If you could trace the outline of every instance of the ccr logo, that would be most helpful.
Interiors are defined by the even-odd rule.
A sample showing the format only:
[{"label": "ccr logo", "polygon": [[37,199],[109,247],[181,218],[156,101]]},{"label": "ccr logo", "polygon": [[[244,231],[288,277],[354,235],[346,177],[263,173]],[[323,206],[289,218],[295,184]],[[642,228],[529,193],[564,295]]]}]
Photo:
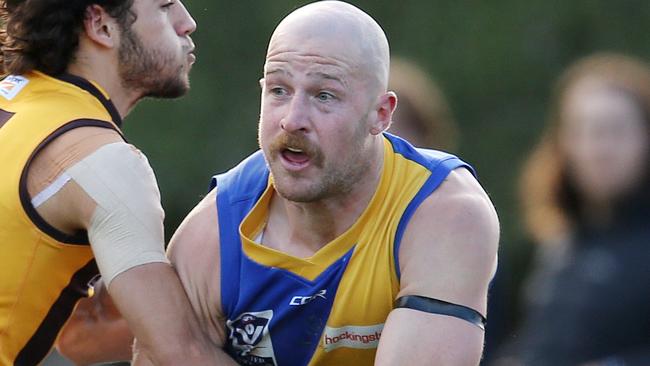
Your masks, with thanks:
[{"label": "ccr logo", "polygon": [[327,290],[320,290],[317,294],[310,296],[294,296],[291,300],[289,304],[289,305],[294,306],[296,306],[303,305],[312,301],[317,298],[319,298],[326,299],[325,294],[326,296]]}]

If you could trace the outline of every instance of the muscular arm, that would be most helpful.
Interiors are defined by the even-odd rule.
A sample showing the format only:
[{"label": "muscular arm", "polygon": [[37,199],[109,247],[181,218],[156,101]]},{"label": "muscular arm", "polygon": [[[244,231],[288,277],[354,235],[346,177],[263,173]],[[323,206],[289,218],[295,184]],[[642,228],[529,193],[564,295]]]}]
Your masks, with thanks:
[{"label": "muscular arm", "polygon": [[[217,347],[222,347],[224,339],[224,326],[223,317],[220,312],[220,274],[219,269],[218,230],[216,216],[215,193],[212,192],[189,214],[173,237],[168,250],[168,257],[179,272],[182,284],[189,295],[191,306],[200,321],[200,327]],[[60,336],[58,346],[62,354],[81,365],[131,358],[131,346],[133,338],[126,323],[122,318],[105,290],[99,290],[93,298],[85,299],[78,307]],[[138,340],[134,360],[134,365],[147,365],[153,362],[147,354],[142,352],[142,346]],[[217,351],[219,365],[236,365],[233,361],[224,353]]]},{"label": "muscular arm", "polygon": [[[405,232],[399,252],[401,276],[399,297],[409,295],[424,296],[468,307],[486,315],[488,285],[496,266],[499,226],[495,211],[487,196],[470,173],[462,168],[451,173],[443,185],[423,202],[414,215]],[[375,365],[478,365],[481,358],[484,335],[483,330],[467,321],[454,317],[398,307],[389,314],[380,342]]]},{"label": "muscular arm", "polygon": [[[138,339],[139,359],[157,365],[174,364],[211,365],[217,363],[220,358],[217,348],[203,333],[177,275],[172,266],[166,263],[150,263],[129,269],[116,276],[109,286],[108,291],[114,303],[107,300],[108,295],[100,293],[95,297],[80,305],[61,335],[58,345],[62,352],[72,359],[84,364],[117,360],[121,358],[111,353],[110,349],[119,349],[121,357],[130,351],[126,348],[132,338],[126,324]],[[73,339],[85,339],[88,344],[93,343],[92,349],[86,349],[70,344]],[[83,313],[90,308],[101,313],[89,316]],[[59,194],[65,196],[75,185],[70,185]],[[117,318],[119,313],[124,315],[125,322]],[[107,330],[111,331],[118,337],[113,339]]]},{"label": "muscular arm", "polygon": [[[216,346],[218,365],[237,365],[222,349],[225,338],[225,320],[221,311],[220,287],[221,275],[220,270],[219,237],[215,199],[216,191],[212,190],[189,214],[172,237],[167,254],[172,264],[176,269],[185,291],[187,294],[194,312],[197,316],[202,330]],[[139,354],[140,345],[138,340],[136,344],[136,357],[133,365],[149,365],[150,361]]]},{"label": "muscular arm", "polygon": [[[150,358],[156,365],[201,364],[213,364],[218,360],[215,348],[201,330],[178,277],[172,267],[164,261],[162,230],[162,218],[159,197],[150,197],[157,194],[157,184],[143,156],[124,155],[124,144],[102,136],[76,151],[77,157],[70,153],[71,147],[79,146],[78,141],[87,141],[85,134],[91,132],[92,128],[79,128],[65,134],[54,141],[41,153],[30,170],[31,178],[39,178],[38,169],[52,167],[60,167],[73,178],[38,208],[39,214],[47,221],[61,231],[69,233],[84,229],[88,231],[92,248],[103,276],[109,275],[108,290],[116,306],[140,342],[142,354]],[[117,154],[114,159],[93,165],[90,157],[101,157],[98,153],[110,144],[117,148],[109,150]],[[148,197],[145,205],[136,205],[131,198]],[[37,193],[40,181],[30,183]],[[53,158],[55,164],[47,164],[49,158]]]},{"label": "muscular arm", "polygon": [[[193,312],[198,315],[200,329],[209,336],[216,350],[224,344],[224,321],[220,311],[220,280],[217,215],[215,201],[215,192],[212,192],[188,215],[172,238],[167,255],[177,270],[183,287],[188,294]],[[62,354],[79,364],[88,364],[101,362],[116,361],[126,356],[131,359],[131,344],[133,339],[126,322],[120,316],[118,311],[105,290],[99,290],[94,297],[84,300],[78,307],[60,336],[58,346]],[[140,365],[153,364],[150,356],[143,351],[142,341],[138,340],[133,364]],[[225,353],[217,351],[220,365],[236,365]],[[168,313],[157,309],[153,312],[157,313],[158,321],[163,323],[168,321]],[[121,275],[114,280],[113,284],[120,280]],[[119,350],[119,358],[113,350]]]}]

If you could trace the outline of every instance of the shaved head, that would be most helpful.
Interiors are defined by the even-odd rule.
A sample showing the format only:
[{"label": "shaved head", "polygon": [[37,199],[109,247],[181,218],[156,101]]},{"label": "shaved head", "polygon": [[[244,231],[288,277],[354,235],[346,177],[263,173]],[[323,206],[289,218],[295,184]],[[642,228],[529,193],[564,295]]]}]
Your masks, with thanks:
[{"label": "shaved head", "polygon": [[390,123],[397,100],[394,93],[387,91],[389,67],[389,46],[384,32],[374,19],[356,7],[340,1],[318,1],[297,9],[281,21],[271,37],[264,66],[264,76],[261,81],[262,91],[259,136],[259,142],[271,171],[274,186],[279,195],[289,201],[307,203],[353,196],[364,186],[358,182],[372,182],[379,176],[384,148],[383,132]]},{"label": "shaved head", "polygon": [[346,65],[350,74],[365,81],[372,90],[376,88],[376,92],[380,93],[385,92],[387,88],[389,69],[389,46],[385,33],[375,20],[357,7],[340,1],[318,1],[299,8],[284,18],[275,30],[271,38],[267,54],[267,61],[277,55],[284,53],[297,53],[330,57]]}]

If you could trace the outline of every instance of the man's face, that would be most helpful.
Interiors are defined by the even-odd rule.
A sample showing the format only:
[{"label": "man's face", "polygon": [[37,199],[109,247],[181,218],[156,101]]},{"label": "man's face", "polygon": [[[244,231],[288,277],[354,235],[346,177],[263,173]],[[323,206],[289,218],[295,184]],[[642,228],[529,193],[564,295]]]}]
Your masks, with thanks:
[{"label": "man's face", "polygon": [[121,41],[118,54],[120,75],[124,87],[139,91],[144,96],[167,98],[174,98],[185,94],[189,88],[189,72],[195,59],[193,52],[194,48],[190,35],[196,28],[196,24],[181,2],[169,0],[135,0],[132,9],[138,19],[132,24],[127,24],[121,35]]},{"label": "man's face", "polygon": [[368,169],[371,140],[368,121],[375,99],[370,96],[364,74],[355,59],[337,42],[304,41],[288,36],[272,42],[267,57],[262,85],[262,95],[259,140],[272,174],[276,191],[283,197],[296,202],[312,202],[349,192]]}]

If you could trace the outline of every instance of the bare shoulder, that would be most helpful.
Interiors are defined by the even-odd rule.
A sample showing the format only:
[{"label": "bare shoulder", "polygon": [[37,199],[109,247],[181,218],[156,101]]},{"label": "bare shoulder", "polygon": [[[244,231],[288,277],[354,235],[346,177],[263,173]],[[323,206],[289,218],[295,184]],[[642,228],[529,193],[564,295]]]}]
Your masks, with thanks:
[{"label": "bare shoulder", "polygon": [[223,317],[221,309],[221,295],[220,286],[221,280],[218,217],[216,203],[216,188],[199,202],[183,221],[173,236],[167,251],[167,255],[177,272],[194,311],[198,318],[203,329],[217,345],[222,345],[224,337]]},{"label": "bare shoulder", "polygon": [[167,254],[172,263],[176,265],[189,260],[193,262],[195,257],[200,257],[206,253],[201,250],[214,251],[218,252],[219,236],[216,201],[216,189],[214,189],[199,202],[185,218],[171,239],[170,244],[167,250]]},{"label": "bare shoulder", "polygon": [[471,307],[485,314],[487,292],[487,288],[496,268],[497,253],[499,237],[499,224],[496,212],[487,194],[469,171],[461,168],[453,171],[436,191],[429,196],[416,211],[406,229],[399,252],[399,262],[402,274],[400,295],[413,294],[433,297]]},{"label": "bare shoulder", "polygon": [[489,197],[477,180],[467,169],[461,168],[452,171],[440,187],[427,198],[416,212],[415,216],[424,221],[433,221],[444,225],[455,231],[472,232],[493,236],[498,236],[499,224],[496,211]]},{"label": "bare shoulder", "polygon": [[214,273],[219,272],[219,234],[216,203],[216,188],[203,198],[184,219],[171,239],[167,251],[167,257],[179,273],[183,282],[189,281],[193,282],[200,280],[202,276],[212,276],[207,272]]}]

